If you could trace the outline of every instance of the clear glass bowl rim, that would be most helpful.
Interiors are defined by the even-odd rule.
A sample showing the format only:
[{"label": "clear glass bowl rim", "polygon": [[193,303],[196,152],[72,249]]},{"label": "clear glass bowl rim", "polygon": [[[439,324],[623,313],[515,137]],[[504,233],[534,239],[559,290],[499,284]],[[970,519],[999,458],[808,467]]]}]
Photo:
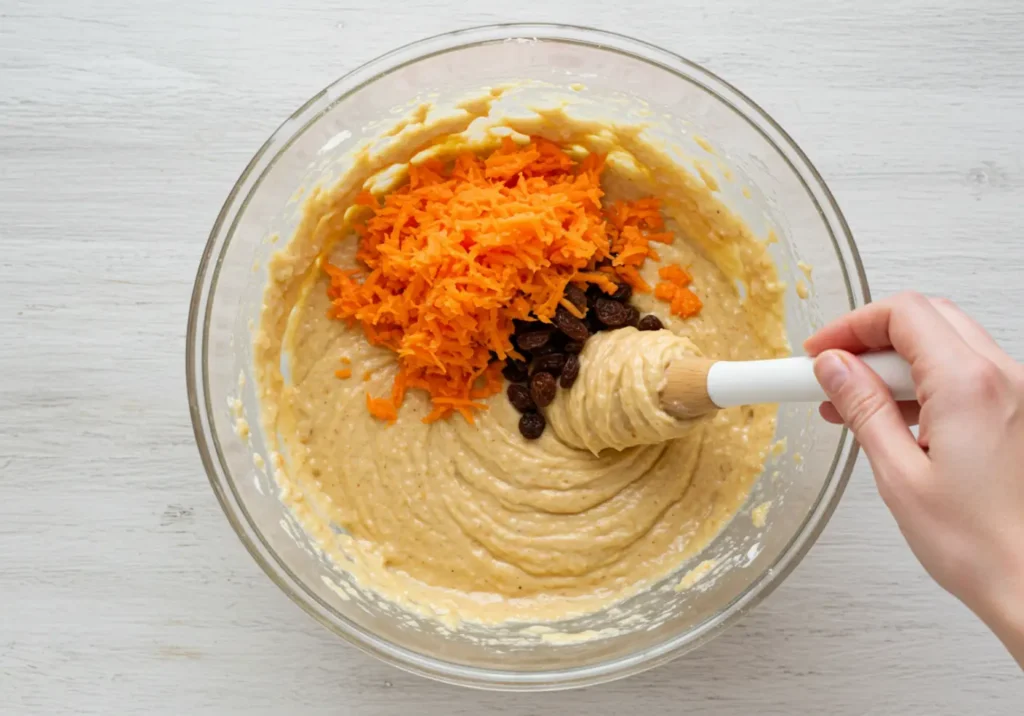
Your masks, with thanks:
[{"label": "clear glass bowl rim", "polygon": [[[338,102],[378,78],[424,58],[482,44],[522,38],[577,44],[619,53],[652,64],[702,88],[736,112],[778,152],[800,178],[828,229],[843,273],[851,310],[871,300],[863,265],[846,220],[820,174],[797,144],[768,114],[742,92],[698,64],[646,42],[603,30],[563,24],[513,23],[473,27],[437,35],[399,47],[347,73],[307,101],[278,127],[253,157],[232,188],[212,228],[199,265],[190,304],[186,338],[186,380],[191,419],[199,452],[213,491],[239,539],[272,581],[318,623],[363,651],[404,670],[447,683],[485,689],[534,691],[572,688],[606,682],[650,669],[696,648],[718,635],[770,594],[800,562],[821,533],[835,509],[852,474],[859,447],[844,428],[822,495],[831,491],[826,501],[820,498],[777,561],[721,612],[698,628],[638,653],[588,666],[532,672],[475,668],[431,658],[393,644],[349,622],[308,590],[259,533],[235,489],[213,424],[208,375],[209,318],[220,265],[238,219],[268,168],[291,143]],[[255,175],[255,182],[240,204],[235,200]]]}]

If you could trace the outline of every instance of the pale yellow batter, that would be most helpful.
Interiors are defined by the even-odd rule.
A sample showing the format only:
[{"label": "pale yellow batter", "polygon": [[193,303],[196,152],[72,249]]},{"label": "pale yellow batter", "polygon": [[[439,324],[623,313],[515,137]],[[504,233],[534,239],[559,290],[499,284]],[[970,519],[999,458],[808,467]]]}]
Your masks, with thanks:
[{"label": "pale yellow batter", "polygon": [[[275,460],[284,498],[338,564],[387,599],[428,613],[482,621],[555,619],[596,610],[667,575],[704,546],[737,511],[758,475],[774,432],[774,407],[730,409],[703,420],[682,425],[659,410],[655,391],[660,364],[678,352],[693,349],[712,357],[744,360],[785,354],[781,286],[763,244],[717,200],[708,185],[678,165],[637,126],[574,118],[571,106],[557,105],[513,117],[502,113],[499,90],[466,104],[461,114],[432,117],[429,105],[417,108],[383,152],[356,152],[338,185],[309,199],[300,228],[272,263],[255,353],[264,429],[278,455]],[[431,409],[426,395],[411,390],[394,426],[373,419],[366,410],[365,393],[388,394],[396,370],[395,355],[367,343],[360,330],[326,317],[328,301],[317,258],[326,251],[334,264],[354,266],[349,208],[360,189],[402,180],[401,170],[381,178],[379,172],[408,161],[427,145],[442,156],[468,146],[484,151],[510,130],[609,155],[604,187],[611,199],[658,195],[676,242],[658,249],[664,262],[689,266],[704,307],[700,316],[680,322],[650,295],[635,294],[633,304],[660,317],[670,331],[645,333],[629,328],[597,335],[586,344],[579,381],[547,410],[549,428],[538,441],[524,441],[517,429],[518,415],[501,393],[471,426],[460,417],[427,425],[420,420]],[[342,357],[350,359],[353,377],[340,381],[334,374]],[[657,280],[657,264],[649,261],[642,274],[653,285]]]}]

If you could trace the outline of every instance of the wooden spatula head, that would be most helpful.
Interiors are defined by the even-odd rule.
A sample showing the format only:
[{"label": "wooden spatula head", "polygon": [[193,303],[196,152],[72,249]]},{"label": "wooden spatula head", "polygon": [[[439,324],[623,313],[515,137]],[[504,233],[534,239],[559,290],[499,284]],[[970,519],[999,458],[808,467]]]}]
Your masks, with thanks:
[{"label": "wooden spatula head", "polygon": [[678,419],[694,419],[720,409],[709,397],[707,387],[708,372],[715,361],[699,357],[675,359],[668,367],[665,374],[665,381],[659,392],[661,406],[664,411]]}]

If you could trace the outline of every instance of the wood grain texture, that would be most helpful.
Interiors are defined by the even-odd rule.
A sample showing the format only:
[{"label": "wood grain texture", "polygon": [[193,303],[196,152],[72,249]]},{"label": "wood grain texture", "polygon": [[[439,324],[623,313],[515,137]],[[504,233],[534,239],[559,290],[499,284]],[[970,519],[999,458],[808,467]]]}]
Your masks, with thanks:
[{"label": "wood grain texture", "polygon": [[857,3],[661,0],[629,5],[618,0],[521,0],[516,4],[418,0],[381,4],[323,2],[0,0],[0,517],[0,711],[13,714],[354,713],[480,714],[652,713],[725,714],[1021,714],[1024,679],[992,635],[922,573],[878,497],[862,461],[839,509],[816,547],[781,588],[733,629],[697,653],[626,681],[564,694],[508,695],[461,691],[398,672],[345,645],[310,621],[265,577],[238,542],[211,494],[193,443],[182,376],[186,311],[198,258],[221,202],[253,152],[286,115],[334,78],[396,45],[461,26],[516,20],[576,22],[632,34],[690,57],[743,88],[793,135],[825,175],[855,232],[876,296],[909,287],[951,296],[980,318],[1013,354],[1024,357],[1024,240],[1024,6],[1016,0],[891,0]]},{"label": "wood grain texture", "polygon": [[689,357],[683,360],[678,359],[669,364],[665,372],[664,383],[661,387],[659,395],[662,409],[673,417],[684,420],[703,416],[716,411],[720,407],[713,402],[708,393],[708,372],[715,361],[696,357]]}]

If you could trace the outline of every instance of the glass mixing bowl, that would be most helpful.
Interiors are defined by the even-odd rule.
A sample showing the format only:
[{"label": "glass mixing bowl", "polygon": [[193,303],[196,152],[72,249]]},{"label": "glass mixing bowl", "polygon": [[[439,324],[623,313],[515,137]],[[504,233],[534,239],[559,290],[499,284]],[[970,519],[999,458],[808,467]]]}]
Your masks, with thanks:
[{"label": "glass mixing bowl", "polygon": [[[553,625],[564,638],[555,639],[523,623],[500,629],[467,625],[451,631],[435,619],[421,619],[372,597],[320,553],[279,500],[260,424],[252,368],[252,331],[258,322],[268,257],[291,235],[301,214],[303,192],[336,179],[339,160],[359,142],[378,133],[409,111],[410,99],[427,97],[439,107],[494,85],[526,80],[596,100],[612,114],[650,123],[650,130],[678,145],[719,179],[721,197],[759,236],[778,235],[772,251],[787,289],[787,324],[790,343],[796,348],[818,325],[868,302],[868,287],[849,229],[822,178],[790,137],[760,108],[732,86],[690,61],[634,39],[584,28],[548,25],[505,25],[459,31],[405,46],[365,65],[327,87],[286,120],[255,155],[231,191],[213,227],[196,277],[187,333],[187,384],[195,435],[209,479],[227,517],[252,556],[283,591],[325,627],[369,653],[409,671],[457,684],[502,689],[553,689],[596,683],[642,671],[706,643],[764,598],[800,562],[832,514],[851,473],[857,451],[850,433],[818,419],[813,406],[785,406],[779,410],[777,433],[786,448],[773,455],[742,510],[701,554],[655,586],[599,613]],[[677,590],[681,574],[708,560],[717,567],[690,588]],[[771,501],[766,521],[754,508]],[[813,281],[803,272],[813,265]]]}]

